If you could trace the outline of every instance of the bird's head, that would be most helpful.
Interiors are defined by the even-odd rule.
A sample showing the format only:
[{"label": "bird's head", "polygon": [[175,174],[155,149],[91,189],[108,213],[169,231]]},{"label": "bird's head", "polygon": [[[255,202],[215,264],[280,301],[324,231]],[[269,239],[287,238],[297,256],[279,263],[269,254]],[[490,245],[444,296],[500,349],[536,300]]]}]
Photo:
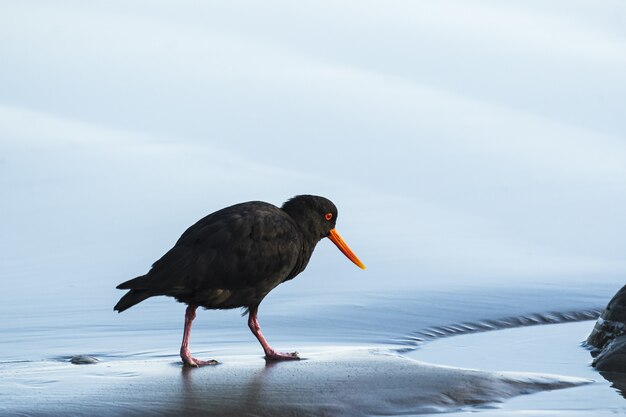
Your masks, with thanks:
[{"label": "bird's head", "polygon": [[316,239],[316,242],[326,237],[330,239],[339,249],[345,256],[362,269],[366,267],[351,250],[338,233],[335,228],[338,212],[336,206],[329,200],[323,197],[311,195],[299,195],[289,200],[283,204],[282,209],[290,215],[295,220],[306,235],[311,236]]}]

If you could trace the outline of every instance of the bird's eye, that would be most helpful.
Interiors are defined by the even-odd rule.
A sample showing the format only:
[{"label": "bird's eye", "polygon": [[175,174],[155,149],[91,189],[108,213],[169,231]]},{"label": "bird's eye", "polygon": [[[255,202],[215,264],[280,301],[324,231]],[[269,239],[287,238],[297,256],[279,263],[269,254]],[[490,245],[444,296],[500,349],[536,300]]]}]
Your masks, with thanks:
[{"label": "bird's eye", "polygon": [[328,221],[330,221],[331,220],[333,216],[332,213],[328,212],[330,213],[326,213],[325,215],[325,219]]}]

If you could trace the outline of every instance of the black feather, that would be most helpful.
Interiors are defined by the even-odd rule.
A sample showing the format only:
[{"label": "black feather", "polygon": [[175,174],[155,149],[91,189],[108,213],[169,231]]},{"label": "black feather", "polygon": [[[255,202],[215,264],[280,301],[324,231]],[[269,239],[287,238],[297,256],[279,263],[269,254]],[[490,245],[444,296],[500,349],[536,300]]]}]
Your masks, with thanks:
[{"label": "black feather", "polygon": [[[208,215],[187,229],[169,251],[155,262],[148,273],[120,284],[117,288],[131,290],[123,296],[114,309],[120,312],[150,297],[162,295],[171,296],[184,303],[212,309],[222,309],[257,306],[270,291],[282,282],[293,278],[304,270],[316,245],[335,225],[337,210],[333,203],[322,197],[305,195],[295,197],[284,204],[282,209],[268,203],[256,201],[234,205]],[[332,222],[325,219],[325,213],[333,213]]]}]

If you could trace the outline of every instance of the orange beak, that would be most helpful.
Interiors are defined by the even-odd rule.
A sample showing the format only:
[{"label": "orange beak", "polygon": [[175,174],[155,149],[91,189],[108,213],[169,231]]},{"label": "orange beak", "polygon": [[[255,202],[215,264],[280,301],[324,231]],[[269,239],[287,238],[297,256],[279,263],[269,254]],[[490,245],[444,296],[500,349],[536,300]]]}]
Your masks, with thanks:
[{"label": "orange beak", "polygon": [[361,269],[366,269],[366,267],[351,250],[348,246],[343,240],[337,232],[336,229],[331,229],[328,237],[338,248],[342,253]]}]

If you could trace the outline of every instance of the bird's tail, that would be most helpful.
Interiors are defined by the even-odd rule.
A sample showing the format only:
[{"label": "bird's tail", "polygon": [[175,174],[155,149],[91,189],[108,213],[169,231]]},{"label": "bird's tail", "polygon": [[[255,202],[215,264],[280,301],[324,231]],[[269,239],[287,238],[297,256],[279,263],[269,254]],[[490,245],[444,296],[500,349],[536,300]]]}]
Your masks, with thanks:
[{"label": "bird's tail", "polygon": [[121,312],[137,304],[154,295],[145,289],[138,288],[136,287],[141,287],[141,283],[145,281],[146,276],[144,275],[125,282],[115,287],[118,289],[130,289],[118,302],[114,307],[115,311]]},{"label": "bird's tail", "polygon": [[114,310],[120,312],[120,313],[152,296],[148,291],[144,290],[130,290],[122,297],[114,307]]}]

